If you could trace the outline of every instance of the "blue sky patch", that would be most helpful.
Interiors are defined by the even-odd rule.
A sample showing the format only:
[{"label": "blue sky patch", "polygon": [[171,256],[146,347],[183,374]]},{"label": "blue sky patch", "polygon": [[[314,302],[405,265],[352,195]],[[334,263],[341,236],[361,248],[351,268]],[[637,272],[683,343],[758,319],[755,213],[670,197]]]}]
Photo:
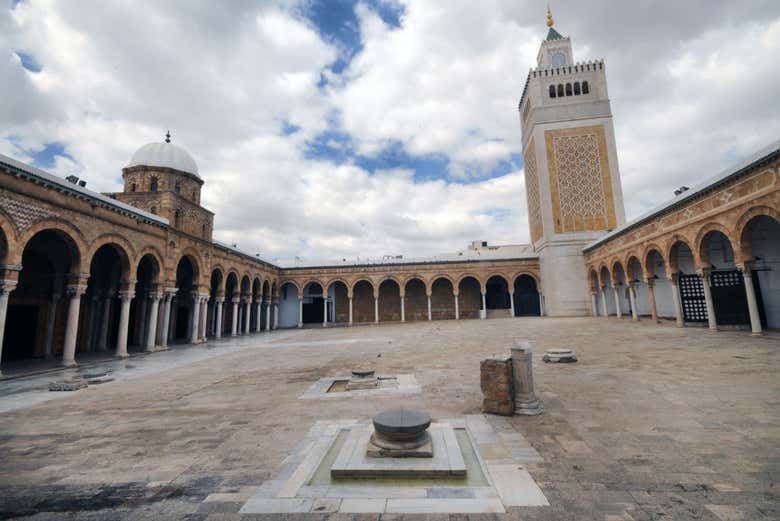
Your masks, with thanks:
[{"label": "blue sky patch", "polygon": [[16,50],[15,53],[19,58],[23,67],[27,70],[34,73],[38,73],[42,70],[41,66],[34,57],[30,54],[22,51]]},{"label": "blue sky patch", "polygon": [[27,153],[31,155],[35,166],[44,169],[53,168],[55,164],[55,160],[57,156],[65,157],[75,162],[75,160],[66,150],[64,144],[59,142],[52,142],[44,145],[43,149],[36,151],[27,151]]}]

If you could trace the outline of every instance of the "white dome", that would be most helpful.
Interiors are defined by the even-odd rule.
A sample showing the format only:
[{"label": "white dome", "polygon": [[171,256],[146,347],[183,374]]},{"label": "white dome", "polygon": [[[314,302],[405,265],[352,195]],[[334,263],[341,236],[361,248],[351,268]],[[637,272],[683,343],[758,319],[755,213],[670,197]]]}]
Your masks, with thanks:
[{"label": "white dome", "polygon": [[130,162],[126,168],[137,166],[166,167],[189,173],[199,178],[197,165],[191,155],[183,148],[173,144],[165,142],[155,142],[144,145],[134,153]]}]

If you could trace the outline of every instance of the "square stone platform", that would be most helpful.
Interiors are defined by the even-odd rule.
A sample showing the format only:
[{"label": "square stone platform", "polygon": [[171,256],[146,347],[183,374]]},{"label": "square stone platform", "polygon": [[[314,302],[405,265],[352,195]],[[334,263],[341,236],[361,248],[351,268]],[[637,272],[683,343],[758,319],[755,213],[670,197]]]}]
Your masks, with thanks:
[{"label": "square stone platform", "polygon": [[345,478],[350,477],[373,478],[387,477],[402,478],[466,477],[466,466],[452,426],[447,423],[434,423],[429,428],[433,456],[429,458],[389,457],[376,457],[368,454],[372,446],[370,440],[374,430],[373,424],[351,430],[331,469],[331,476],[335,478]]}]

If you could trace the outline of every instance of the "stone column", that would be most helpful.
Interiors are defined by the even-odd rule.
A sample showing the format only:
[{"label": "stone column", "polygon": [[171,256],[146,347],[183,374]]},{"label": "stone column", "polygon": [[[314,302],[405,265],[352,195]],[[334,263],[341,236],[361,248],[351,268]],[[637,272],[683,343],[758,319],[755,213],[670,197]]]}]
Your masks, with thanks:
[{"label": "stone column", "polygon": [[198,335],[200,323],[200,296],[196,294],[191,298],[193,298],[192,309],[192,320],[189,338],[189,342],[193,344],[198,343]]},{"label": "stone column", "polygon": [[374,305],[375,317],[375,324],[378,324],[379,322],[379,318],[378,301],[378,297],[377,295],[374,299],[375,303],[374,301],[375,307]]},{"label": "stone column", "polygon": [[629,284],[629,297],[631,308],[632,318],[634,321],[638,321],[638,313],[636,307],[635,288],[633,284]]},{"label": "stone column", "polygon": [[[62,296],[56,293],[52,295],[49,306],[49,312],[47,318],[46,334],[44,348],[46,359],[51,359],[53,356],[53,340],[54,328],[56,320],[58,302],[61,297]],[[2,342],[2,334],[0,334],[0,342]],[[2,346],[0,346],[0,353],[2,349]],[[2,297],[2,293],[0,293],[0,298]]]},{"label": "stone column", "polygon": [[261,330],[261,311],[260,302],[261,301],[257,300],[254,302],[255,308],[255,318],[256,316],[255,332],[260,332]]},{"label": "stone column", "polygon": [[674,273],[670,278],[672,283],[673,297],[675,311],[676,323],[677,327],[684,327],[684,321],[680,297],[679,286],[679,273]]},{"label": "stone column", "polygon": [[543,412],[543,408],[535,394],[534,390],[532,360],[532,349],[530,343],[526,341],[516,341],[512,347],[511,352],[515,401],[515,414],[520,415],[537,415]]},{"label": "stone column", "polygon": [[541,293],[539,293],[540,315],[540,316],[544,316],[546,315],[545,304],[544,295]]},{"label": "stone column", "polygon": [[592,314],[595,318],[596,317],[598,316],[597,295],[597,291],[592,291],[591,294],[591,298]]},{"label": "stone column", "polygon": [[747,266],[742,270],[746,294],[751,325],[752,336],[760,336],[763,334],[754,286],[752,280],[752,271],[751,267]]},{"label": "stone column", "polygon": [[63,354],[62,365],[67,366],[73,366],[77,365],[75,359],[76,342],[77,338],[79,317],[81,298],[86,290],[86,285],[71,285],[67,287],[66,292],[70,299],[69,304]]},{"label": "stone column", "polygon": [[279,304],[278,300],[274,300],[273,303],[273,328],[274,330],[278,329],[279,315]]},{"label": "stone column", "polygon": [[167,295],[164,290],[161,294],[161,300],[158,309],[157,323],[156,330],[156,338],[155,342],[157,347],[162,346],[163,342],[163,330],[165,310],[165,300],[167,299]]},{"label": "stone column", "polygon": [[[16,288],[17,282],[12,280],[2,280],[0,283],[0,358],[1,360],[4,336],[4,332],[6,320],[8,303],[10,293]],[[2,375],[1,371],[0,375]]]},{"label": "stone column", "polygon": [[174,296],[178,290],[178,288],[167,288],[165,291],[165,297],[163,309],[163,316],[161,336],[161,340],[160,344],[162,348],[167,349],[168,341],[170,334],[170,322],[172,302]]},{"label": "stone column", "polygon": [[156,332],[159,304],[162,295],[158,293],[150,293],[148,296],[150,304],[150,310],[148,318],[149,323],[147,327],[147,335],[145,345],[145,351],[150,352],[154,351],[157,331]]},{"label": "stone column", "polygon": [[207,337],[207,332],[208,310],[209,309],[208,302],[208,295],[201,295],[200,306],[200,318],[199,339],[202,341],[206,341]]},{"label": "stone column", "polygon": [[510,307],[511,317],[515,317],[515,312],[514,295],[513,291],[509,293],[510,297]]},{"label": "stone column", "polygon": [[247,300],[247,303],[245,304],[244,321],[244,334],[249,334],[250,330],[250,325],[251,311],[250,304]]},{"label": "stone column", "polygon": [[233,297],[231,301],[232,303],[231,337],[237,336],[238,326],[238,310],[239,298]]},{"label": "stone column", "polygon": [[216,300],[215,323],[215,336],[217,339],[221,338],[223,325],[223,321],[222,306],[224,301],[224,297],[217,297]]},{"label": "stone column", "polygon": [[136,335],[134,343],[136,345],[143,345],[145,338],[145,332],[147,309],[147,299],[142,295],[137,299],[138,307],[138,311],[136,323],[137,323]]},{"label": "stone column", "polygon": [[299,295],[298,300],[298,314],[297,327],[302,329],[303,325],[303,297]]},{"label": "stone column", "polygon": [[322,326],[323,328],[327,327],[328,320],[327,311],[327,304],[328,302],[325,294],[323,294],[323,321]]},{"label": "stone column", "polygon": [[707,310],[708,320],[708,325],[710,330],[717,331],[718,329],[717,321],[715,312],[715,308],[711,293],[710,278],[710,270],[708,269],[702,271],[699,275],[702,280],[703,288]]},{"label": "stone column", "polygon": [[349,304],[349,322],[348,322],[350,326],[353,325],[353,300],[352,296],[348,296]]},{"label": "stone column", "polygon": [[613,286],[613,293],[615,298],[616,308],[616,314],[617,318],[621,318],[622,316],[620,300],[620,295],[617,286]]},{"label": "stone column", "polygon": [[608,309],[606,286],[602,286],[601,291],[603,316],[607,317],[609,316]]},{"label": "stone column", "polygon": [[117,341],[115,355],[120,358],[127,358],[128,356],[127,350],[130,307],[135,294],[133,290],[119,291],[120,303],[119,324],[117,337]]},{"label": "stone column", "polygon": [[487,310],[486,307],[486,293],[482,291],[481,296],[482,304],[482,308],[480,311],[480,318],[482,319],[486,319]]},{"label": "stone column", "polygon": [[405,296],[401,296],[400,298],[401,322],[404,323],[405,321]]},{"label": "stone column", "polygon": [[455,317],[455,319],[458,320],[460,319],[459,306],[459,294],[454,292]]},{"label": "stone column", "polygon": [[427,297],[427,304],[428,320],[431,321],[432,319],[431,297],[431,295],[426,295]]},{"label": "stone column", "polygon": [[271,318],[270,314],[271,310],[271,305],[270,300],[266,300],[266,326],[265,330],[270,332],[271,326]]},{"label": "stone column", "polygon": [[654,289],[654,278],[647,278],[648,292],[648,298],[650,307],[651,315],[651,320],[658,323],[658,319]]},{"label": "stone column", "polygon": [[110,319],[110,310],[112,299],[110,292],[103,300],[103,306],[101,310],[101,315],[99,332],[98,337],[98,351],[107,351],[108,333],[108,326]]}]

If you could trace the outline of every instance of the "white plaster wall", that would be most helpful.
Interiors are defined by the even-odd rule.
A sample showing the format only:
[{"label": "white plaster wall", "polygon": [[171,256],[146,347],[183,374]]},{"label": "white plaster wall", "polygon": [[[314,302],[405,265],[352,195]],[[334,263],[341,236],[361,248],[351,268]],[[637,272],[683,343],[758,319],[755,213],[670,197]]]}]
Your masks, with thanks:
[{"label": "white plaster wall", "polygon": [[644,283],[638,283],[635,285],[636,295],[636,307],[638,315],[650,315],[649,292],[647,285]]},{"label": "white plaster wall", "polygon": [[540,263],[542,282],[545,297],[546,315],[551,316],[587,316],[591,314],[590,293],[581,244],[562,245],[556,244],[546,244],[540,252]]},{"label": "white plaster wall", "polygon": [[298,317],[298,303],[297,292],[294,286],[287,284],[280,289],[279,319],[279,327],[282,328],[297,327]]}]

